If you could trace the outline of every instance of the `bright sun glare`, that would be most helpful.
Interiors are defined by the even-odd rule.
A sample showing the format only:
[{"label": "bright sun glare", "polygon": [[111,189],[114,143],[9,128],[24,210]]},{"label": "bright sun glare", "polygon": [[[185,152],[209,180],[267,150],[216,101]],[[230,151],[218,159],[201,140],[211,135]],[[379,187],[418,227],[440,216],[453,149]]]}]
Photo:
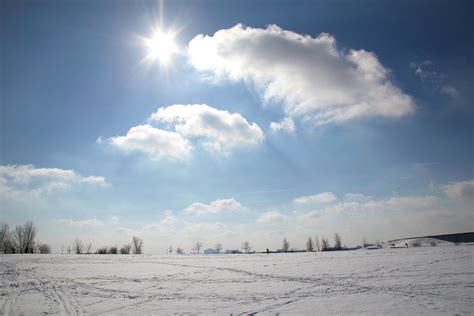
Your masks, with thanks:
[{"label": "bright sun glare", "polygon": [[174,35],[170,33],[167,33],[157,30],[152,38],[145,39],[145,43],[148,48],[148,52],[147,59],[154,60],[158,59],[162,64],[167,64],[170,60],[173,54],[177,53],[177,47],[174,41]]}]

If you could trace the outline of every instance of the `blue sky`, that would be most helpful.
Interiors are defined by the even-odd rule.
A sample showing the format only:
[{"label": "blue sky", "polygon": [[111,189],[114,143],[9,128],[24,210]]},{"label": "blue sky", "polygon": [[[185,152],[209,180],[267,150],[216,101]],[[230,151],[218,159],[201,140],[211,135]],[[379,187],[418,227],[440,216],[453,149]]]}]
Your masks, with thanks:
[{"label": "blue sky", "polygon": [[[37,223],[41,238],[59,249],[78,236],[98,247],[103,244],[124,243],[133,235],[143,236],[147,253],[161,253],[168,244],[180,245],[190,252],[193,241],[201,240],[207,247],[223,241],[225,248],[238,248],[243,240],[249,240],[257,250],[278,247],[285,236],[299,249],[309,235],[329,236],[338,231],[348,245],[358,244],[365,235],[370,240],[473,230],[474,221],[469,207],[474,193],[472,80],[474,45],[469,30],[473,28],[472,5],[469,1],[276,1],[168,1],[115,1],[55,2],[2,1],[1,32],[0,220],[15,225],[29,219]],[[174,49],[168,61],[145,57],[151,52],[145,41],[158,31],[173,35]]]}]

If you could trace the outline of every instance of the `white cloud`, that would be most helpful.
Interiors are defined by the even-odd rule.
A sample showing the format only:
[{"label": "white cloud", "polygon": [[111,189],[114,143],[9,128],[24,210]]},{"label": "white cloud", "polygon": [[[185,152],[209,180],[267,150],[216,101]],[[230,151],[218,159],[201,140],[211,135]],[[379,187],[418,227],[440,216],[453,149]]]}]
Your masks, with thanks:
[{"label": "white cloud", "polygon": [[373,197],[358,193],[346,193],[343,198],[344,201],[349,202],[366,202],[372,199],[373,199]]},{"label": "white cloud", "polygon": [[197,223],[185,222],[184,225],[184,232],[189,233],[203,233],[207,234],[210,232],[219,232],[228,231],[229,227],[225,224],[217,222],[215,223]]},{"label": "white cloud", "polygon": [[111,224],[113,225],[118,224],[120,218],[116,216],[111,216],[107,218],[102,220],[95,218],[85,219],[81,220],[65,219],[57,219],[52,221],[53,223],[63,225],[73,226],[77,227],[94,226],[103,226],[107,224]]},{"label": "white cloud", "polygon": [[172,225],[176,223],[177,223],[178,219],[175,217],[171,215],[166,215],[160,222],[161,225],[163,225],[167,226]]},{"label": "white cloud", "polygon": [[337,199],[335,195],[331,192],[325,192],[317,194],[306,196],[302,196],[294,199],[294,202],[299,204],[320,203],[327,203],[335,201]]},{"label": "white cloud", "polygon": [[79,220],[65,219],[61,219],[53,220],[53,223],[63,225],[74,226],[78,227],[91,226],[102,226],[104,225],[103,221],[100,220],[96,218],[90,218],[92,219]]},{"label": "white cloud", "polygon": [[257,219],[257,223],[265,223],[276,222],[280,222],[286,219],[286,218],[287,217],[280,213],[272,211],[270,211],[263,214]]},{"label": "white cloud", "polygon": [[144,226],[141,230],[143,232],[151,231],[158,232],[167,232],[168,230],[165,225],[153,223],[152,224],[148,224]]},{"label": "white cloud", "polygon": [[73,170],[67,170],[56,168],[36,168],[32,165],[10,165],[4,166],[3,164],[0,168],[0,175],[10,178],[13,182],[18,183],[28,183],[34,179],[42,179],[59,180],[67,182],[74,180],[77,176]]},{"label": "white cloud", "polygon": [[109,139],[110,143],[120,149],[128,152],[137,151],[145,154],[153,158],[160,158],[165,157],[175,159],[183,159],[187,157],[192,150],[192,146],[189,141],[180,134],[175,132],[163,130],[147,124],[133,127],[129,130],[125,136],[117,136]]},{"label": "white cloud", "polygon": [[78,174],[73,170],[67,170],[56,168],[37,168],[31,165],[0,165],[0,190],[9,196],[17,196],[23,194],[32,194],[37,196],[46,193],[68,190],[74,186],[78,186],[82,185],[103,187],[108,185],[104,177],[96,176],[90,176],[84,177]]},{"label": "white cloud", "polygon": [[279,122],[271,122],[270,127],[274,132],[281,131],[292,133],[295,131],[295,126],[294,122],[291,118],[285,117]]},{"label": "white cloud", "polygon": [[81,180],[81,182],[98,186],[106,186],[108,185],[104,177],[98,176],[87,176]]},{"label": "white cloud", "polygon": [[444,192],[451,198],[453,199],[460,198],[473,198],[474,196],[474,180],[469,180],[471,181],[463,181],[450,184],[443,187]]},{"label": "white cloud", "polygon": [[142,231],[153,230],[160,230],[164,227],[163,226],[159,224],[153,223],[154,224],[149,224],[144,226],[142,229]]},{"label": "white cloud", "polygon": [[[108,143],[124,151],[131,152],[139,152],[156,159],[167,158],[181,160],[189,157],[194,149],[194,144],[200,144],[206,151],[228,153],[237,146],[260,144],[264,139],[264,133],[256,123],[250,123],[240,114],[216,109],[205,104],[177,104],[160,108],[148,118],[150,123],[160,123],[164,129],[153,126],[149,124],[135,126],[129,129],[126,135],[113,137],[106,139]],[[104,138],[100,137],[96,141],[100,144],[105,142]]]},{"label": "white cloud", "polygon": [[183,211],[191,213],[197,216],[204,215],[208,215],[217,214],[224,211],[240,211],[245,210],[239,202],[232,198],[230,199],[219,199],[211,202],[207,204],[196,202],[192,204]]},{"label": "white cloud", "polygon": [[345,215],[350,214],[354,215],[361,214],[368,212],[373,212],[378,214],[384,212],[409,212],[429,209],[435,207],[439,204],[439,198],[432,196],[405,196],[403,197],[392,197],[386,200],[374,200],[376,199],[360,202],[353,201],[347,202],[341,202],[324,207],[324,208],[307,213],[309,217],[317,218],[323,215]]},{"label": "white cloud", "polygon": [[379,210],[398,211],[405,211],[422,209],[432,207],[439,203],[439,198],[432,196],[406,196],[402,197],[392,197],[387,200],[373,200],[360,204],[366,209],[370,209],[375,211]]},{"label": "white cloud", "polygon": [[111,224],[117,224],[120,220],[121,219],[117,216],[112,216],[107,220],[109,220]]},{"label": "white cloud", "polygon": [[190,104],[184,105],[180,104],[177,104],[166,107],[159,108],[156,112],[151,115],[150,120],[166,124],[172,127],[177,132],[187,138],[196,138],[200,139],[200,143],[209,151],[227,151],[238,145],[253,145],[262,142],[264,138],[264,134],[260,127],[255,123],[250,123],[240,114],[217,109],[204,104]]},{"label": "white cloud", "polygon": [[197,35],[189,44],[188,52],[192,66],[201,71],[209,72],[218,80],[225,78],[236,81],[252,81],[261,93],[263,102],[268,103],[274,101],[282,102],[285,113],[291,117],[299,117],[317,124],[346,121],[351,119],[378,116],[396,118],[415,112],[415,105],[411,97],[405,94],[389,80],[390,71],[383,66],[374,53],[363,50],[339,50],[335,39],[331,34],[322,33],[315,38],[282,29],[274,24],[264,29],[248,27],[239,24],[231,28],[219,30],[212,36]]}]

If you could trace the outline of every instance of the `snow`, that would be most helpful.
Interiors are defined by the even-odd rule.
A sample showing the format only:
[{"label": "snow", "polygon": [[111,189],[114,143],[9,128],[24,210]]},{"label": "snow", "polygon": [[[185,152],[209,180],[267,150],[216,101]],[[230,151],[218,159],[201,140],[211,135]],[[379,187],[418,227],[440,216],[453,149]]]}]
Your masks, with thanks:
[{"label": "snow", "polygon": [[452,246],[455,244],[451,242],[438,239],[425,237],[420,237],[422,238],[413,238],[397,240],[398,241],[390,243],[386,243],[382,246],[387,247],[391,247],[392,245],[395,247],[406,247],[407,244],[408,246],[409,247],[431,247],[435,244],[436,246],[440,245],[441,246]]},{"label": "snow", "polygon": [[364,250],[316,253],[298,253],[170,256],[132,255],[0,255],[0,313],[16,315],[35,315],[43,313],[64,314],[162,314],[180,313],[201,314],[259,313],[268,314],[349,314],[428,315],[447,314],[471,315],[474,309],[474,247],[462,245],[396,249]]}]

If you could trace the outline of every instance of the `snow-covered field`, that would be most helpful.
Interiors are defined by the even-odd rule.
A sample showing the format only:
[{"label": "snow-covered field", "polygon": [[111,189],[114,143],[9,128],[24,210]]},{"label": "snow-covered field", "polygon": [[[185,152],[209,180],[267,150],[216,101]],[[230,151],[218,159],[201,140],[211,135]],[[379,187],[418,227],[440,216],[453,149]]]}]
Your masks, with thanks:
[{"label": "snow-covered field", "polygon": [[222,314],[258,313],[269,314],[378,314],[408,315],[429,314],[474,314],[474,246],[440,246],[420,248],[347,251],[320,253],[226,255],[197,256],[101,255],[0,255],[0,307],[4,314],[103,314],[170,314],[174,313],[205,314],[215,313]]}]

